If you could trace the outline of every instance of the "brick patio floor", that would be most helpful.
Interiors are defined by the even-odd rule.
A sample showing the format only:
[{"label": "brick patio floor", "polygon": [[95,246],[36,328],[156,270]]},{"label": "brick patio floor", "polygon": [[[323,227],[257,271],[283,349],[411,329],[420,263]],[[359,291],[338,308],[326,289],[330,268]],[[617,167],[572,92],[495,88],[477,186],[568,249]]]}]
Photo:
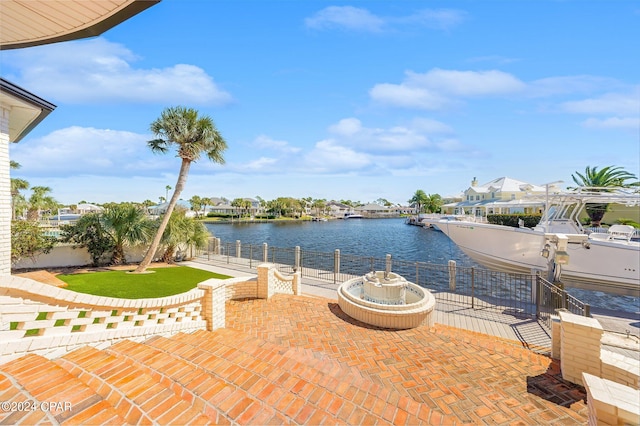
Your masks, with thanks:
[{"label": "brick patio floor", "polygon": [[[26,401],[38,401],[37,410],[0,411],[0,424],[165,424],[169,425],[194,424],[346,424],[350,425],[489,424],[494,425],[585,424],[587,419],[584,388],[562,380],[557,362],[523,347],[521,342],[441,325],[396,331],[374,328],[351,319],[341,311],[335,300],[318,297],[277,295],[268,300],[239,300],[226,303],[226,328],[164,337],[157,336],[140,343],[126,340],[100,350],[87,346],[50,361],[38,355],[28,355],[0,366],[0,400],[22,404]],[[66,401],[72,410],[42,410],[42,401]]]},{"label": "brick patio floor", "polygon": [[[521,347],[519,342],[440,325],[429,330],[425,327],[400,331],[382,330],[356,321],[345,315],[334,301],[320,298],[277,295],[269,300],[230,301],[227,305],[227,328],[238,330],[281,346],[309,350],[317,357],[326,357],[352,369],[378,385],[377,392],[390,403],[389,413],[383,412],[383,418],[397,424],[441,423],[502,424],[585,424],[587,418],[586,395],[582,387],[563,381],[557,362]],[[368,396],[352,383],[335,382],[337,400],[332,400],[328,410],[339,410],[335,406],[357,403]]]}]

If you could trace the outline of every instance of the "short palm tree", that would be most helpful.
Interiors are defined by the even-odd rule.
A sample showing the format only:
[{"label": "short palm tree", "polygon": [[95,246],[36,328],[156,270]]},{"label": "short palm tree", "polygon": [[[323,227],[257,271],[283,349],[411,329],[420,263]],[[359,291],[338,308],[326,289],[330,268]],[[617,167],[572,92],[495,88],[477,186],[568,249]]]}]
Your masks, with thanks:
[{"label": "short palm tree", "polygon": [[105,210],[100,217],[103,229],[109,234],[113,242],[113,250],[111,263],[117,265],[125,262],[125,247],[148,242],[154,228],[153,224],[147,217],[145,211],[141,208],[133,205],[121,204]]},{"label": "short palm tree", "polygon": [[173,144],[177,147],[177,154],[181,159],[181,167],[172,197],[155,236],[144,258],[134,272],[140,273],[144,272],[152,260],[159,245],[165,229],[186,182],[191,163],[197,161],[203,153],[212,161],[224,165],[224,159],[222,154],[227,147],[226,142],[217,129],[212,119],[207,116],[199,116],[196,110],[183,107],[172,107],[164,110],[159,118],[150,124],[150,129],[157,138],[148,142],[148,145],[154,153],[166,153]]},{"label": "short palm tree", "polygon": [[410,200],[408,200],[409,203],[415,205],[416,211],[418,214],[422,212],[425,205],[426,206],[427,205],[429,201],[429,197],[427,195],[424,191],[419,189],[415,193]]},{"label": "short palm tree", "polygon": [[[596,167],[591,167],[587,166],[584,174],[577,172],[572,177],[573,181],[580,187],[590,187],[594,191],[600,191],[605,192],[610,188],[616,187],[621,188],[627,188],[640,186],[640,182],[627,182],[638,177],[616,166],[607,166],[598,171]],[[586,205],[586,211],[591,221],[591,226],[597,227],[601,225],[601,221],[609,206],[608,204],[602,204],[590,203]]]},{"label": "short palm tree", "polygon": [[31,188],[32,190],[32,194],[28,201],[29,205],[27,215],[28,220],[34,221],[39,219],[42,210],[51,210],[58,207],[58,203],[49,193],[52,191],[50,187],[40,186],[35,186]]},{"label": "short palm tree", "polygon": [[10,181],[11,201],[12,205],[12,220],[15,220],[16,216],[16,208],[18,204],[25,204],[26,202],[25,198],[20,192],[20,191],[28,189],[30,185],[26,180],[19,178],[11,178]]},{"label": "short palm tree", "polygon": [[194,246],[198,249],[202,249],[206,247],[210,234],[204,225],[200,222],[193,218],[186,217],[185,211],[175,210],[172,214],[164,233],[161,242],[165,249],[162,260],[167,263],[172,263],[177,253],[181,251],[184,247]]},{"label": "short palm tree", "polygon": [[425,209],[429,212],[431,213],[435,213],[440,211],[443,203],[443,201],[440,195],[438,194],[430,194],[428,195],[427,196],[427,201],[425,205]]}]

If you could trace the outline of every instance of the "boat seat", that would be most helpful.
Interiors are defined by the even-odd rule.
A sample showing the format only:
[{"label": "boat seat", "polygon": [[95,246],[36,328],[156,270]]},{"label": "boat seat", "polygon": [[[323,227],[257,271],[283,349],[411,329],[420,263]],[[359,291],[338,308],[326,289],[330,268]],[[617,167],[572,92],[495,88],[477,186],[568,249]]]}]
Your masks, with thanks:
[{"label": "boat seat", "polygon": [[591,240],[607,240],[611,239],[611,235],[609,233],[597,232],[593,232],[589,234],[588,237]]},{"label": "boat seat", "polygon": [[609,228],[608,232],[612,239],[630,241],[635,232],[635,227],[628,225],[613,225]]}]

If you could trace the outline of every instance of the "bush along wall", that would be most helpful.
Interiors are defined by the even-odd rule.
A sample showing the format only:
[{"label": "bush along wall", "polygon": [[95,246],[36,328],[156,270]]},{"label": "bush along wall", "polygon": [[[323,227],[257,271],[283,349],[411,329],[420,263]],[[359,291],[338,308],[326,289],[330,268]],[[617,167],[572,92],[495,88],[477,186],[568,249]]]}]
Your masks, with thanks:
[{"label": "bush along wall", "polygon": [[524,222],[524,227],[531,228],[535,227],[539,222],[541,218],[541,215],[521,214],[488,214],[487,217],[488,222],[492,224],[505,225],[503,226],[519,227],[518,222],[523,219]]}]

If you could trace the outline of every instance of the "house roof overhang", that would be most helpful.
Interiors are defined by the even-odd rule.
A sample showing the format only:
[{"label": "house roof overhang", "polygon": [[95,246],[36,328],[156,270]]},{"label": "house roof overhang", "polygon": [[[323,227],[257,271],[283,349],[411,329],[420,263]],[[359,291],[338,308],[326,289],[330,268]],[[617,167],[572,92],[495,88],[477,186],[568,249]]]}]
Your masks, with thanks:
[{"label": "house roof overhang", "polygon": [[0,50],[15,49],[96,36],[101,34],[115,26],[159,2],[161,0],[75,0],[53,1],[11,0],[1,0],[0,5]]},{"label": "house roof overhang", "polygon": [[9,142],[18,142],[45,118],[51,112],[57,107],[55,105],[0,77],[0,105],[9,111]]}]

